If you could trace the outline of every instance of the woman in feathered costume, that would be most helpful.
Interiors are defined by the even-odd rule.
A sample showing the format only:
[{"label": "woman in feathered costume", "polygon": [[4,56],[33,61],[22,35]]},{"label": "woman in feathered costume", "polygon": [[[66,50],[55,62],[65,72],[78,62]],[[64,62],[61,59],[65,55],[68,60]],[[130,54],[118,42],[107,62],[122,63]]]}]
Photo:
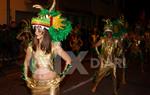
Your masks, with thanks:
[{"label": "woman in feathered costume", "polygon": [[[105,36],[100,38],[100,39],[95,45],[96,51],[98,55],[100,62],[100,66],[97,72],[97,74],[95,78],[95,82],[92,88],[92,92],[95,92],[98,85],[104,77],[111,73],[112,73],[113,80],[114,84],[114,94],[117,95],[117,83],[116,68],[117,68],[115,62],[115,58],[117,54],[118,56],[119,52],[116,52],[116,50],[118,47],[122,47],[119,45],[121,45],[119,40],[118,39],[113,37],[113,25],[111,21],[109,20],[111,19],[106,19],[108,20],[104,20],[106,21],[106,25],[104,27],[104,34]],[[99,52],[98,47],[101,47]]]},{"label": "woman in feathered costume", "polygon": [[[37,17],[32,18],[31,23],[35,31],[35,35],[32,42],[29,45],[26,52],[26,57],[24,63],[24,77],[28,87],[31,89],[32,95],[59,95],[59,85],[62,80],[68,72],[72,66],[71,63],[71,59],[70,57],[61,47],[60,41],[63,41],[72,29],[71,24],[67,19],[65,19],[61,16],[60,12],[53,10],[55,6],[55,0],[54,0],[52,6],[49,10],[43,9],[41,5],[33,5],[33,7],[38,8],[41,10]],[[54,63],[53,61],[56,55],[58,55],[64,60],[66,65],[65,66],[64,70],[59,74],[56,72],[54,67]],[[29,72],[31,72],[31,77],[29,73]]]}]

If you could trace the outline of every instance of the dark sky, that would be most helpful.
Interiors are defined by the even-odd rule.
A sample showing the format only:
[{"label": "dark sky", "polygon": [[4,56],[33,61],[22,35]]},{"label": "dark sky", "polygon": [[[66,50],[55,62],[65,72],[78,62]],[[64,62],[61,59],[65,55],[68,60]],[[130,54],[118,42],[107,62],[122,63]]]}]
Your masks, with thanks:
[{"label": "dark sky", "polygon": [[141,11],[145,10],[146,13],[149,14],[150,7],[149,6],[148,0],[125,0],[125,10],[126,12],[131,14],[134,15],[138,15]]},{"label": "dark sky", "polygon": [[[119,1],[120,2],[120,5],[119,5],[122,10],[124,14],[124,13],[128,15],[132,15],[134,17],[134,16],[138,16],[143,10],[145,10],[145,13],[147,17],[150,16],[150,7],[149,7],[149,3],[148,3],[149,0],[116,0],[116,1]],[[80,5],[82,5],[82,8],[84,4],[89,4],[87,6],[89,5],[90,6],[91,1],[94,1],[94,0],[82,0],[81,2],[80,0],[60,0],[59,2],[61,3],[61,2],[70,2],[71,3],[71,2],[77,2],[77,3],[75,3],[76,5],[77,3],[81,3]],[[115,1],[115,0],[100,0],[101,2],[105,2],[105,3],[111,3],[110,1],[112,1],[113,4],[113,1]],[[48,2],[48,1],[52,1],[52,0],[42,0],[42,2],[41,3]],[[31,0],[31,1],[41,1],[41,0]],[[84,4],[82,4],[82,2],[84,2]],[[95,1],[98,1],[98,0],[95,0]],[[86,3],[86,2],[89,2],[89,3]],[[87,10],[89,10],[87,9]],[[78,1],[78,2],[77,2]],[[60,4],[61,5],[61,4]],[[73,5],[72,5],[73,6]],[[65,6],[64,7],[65,7]],[[86,10],[85,11],[86,11]]]},{"label": "dark sky", "polygon": [[126,15],[127,18],[132,22],[133,20],[133,22],[139,19],[144,12],[145,17],[144,15],[145,19],[148,18],[150,18],[150,7],[148,1],[149,0],[124,0],[124,9],[123,10]]}]

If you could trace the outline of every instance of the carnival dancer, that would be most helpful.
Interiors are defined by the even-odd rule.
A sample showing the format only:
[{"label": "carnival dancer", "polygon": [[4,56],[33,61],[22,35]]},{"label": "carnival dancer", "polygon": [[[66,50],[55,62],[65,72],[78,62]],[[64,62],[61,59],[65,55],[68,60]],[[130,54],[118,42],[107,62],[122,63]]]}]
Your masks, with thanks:
[{"label": "carnival dancer", "polygon": [[144,36],[145,48],[144,47],[145,51],[144,50],[145,54],[144,53],[145,57],[144,55],[145,61],[145,63],[149,64],[148,63],[150,62],[148,62],[150,55],[150,31],[147,30],[144,34]]},{"label": "carnival dancer", "polygon": [[[114,94],[117,95],[117,82],[116,77],[117,79],[116,72],[116,66],[114,60],[116,51],[115,53],[115,51],[119,46],[119,40],[115,38],[113,38],[113,26],[111,21],[109,20],[111,19],[106,19],[108,20],[104,20],[106,21],[106,25],[104,27],[104,32],[105,36],[100,38],[100,40],[95,44],[97,45],[95,45],[98,56],[100,60],[100,66],[97,72],[97,74],[95,78],[94,84],[92,88],[92,92],[95,92],[98,85],[104,77],[111,73],[112,73],[113,80],[114,84]],[[102,47],[100,49],[100,51],[99,53],[98,47]]]},{"label": "carnival dancer", "polygon": [[93,29],[91,36],[90,43],[91,41],[91,47],[93,48],[95,43],[96,43],[99,37],[98,30],[99,29],[95,26]]},{"label": "carnival dancer", "polygon": [[126,56],[127,50],[130,46],[130,43],[128,39],[128,23],[125,19],[124,15],[122,13],[121,16],[117,19],[113,20],[113,22],[112,22],[114,27],[114,31],[115,31],[113,34],[113,38],[117,38],[119,41],[121,45],[118,46],[121,46],[116,49],[117,53],[115,57],[115,62],[119,67],[122,71],[120,72],[122,72],[122,76],[121,80],[123,84],[126,84],[126,79],[125,77],[126,73],[125,75],[126,69],[126,65],[127,67],[126,60]]},{"label": "carnival dancer", "polygon": [[27,50],[28,45],[32,39],[33,37],[33,35],[31,31],[31,24],[30,20],[25,19],[21,20],[20,24],[21,23],[24,24],[24,25],[25,26],[21,27],[21,31],[17,36],[16,38],[21,41],[20,48],[20,54],[25,54],[26,52],[26,48]]},{"label": "carnival dancer", "polygon": [[[55,0],[54,0],[52,6],[49,10],[43,9],[44,8],[40,5],[33,5],[34,8],[38,8],[42,11],[38,14],[38,17],[36,17],[32,18],[31,23],[35,31],[35,35],[32,42],[29,45],[26,52],[26,57],[24,63],[24,75],[27,86],[31,89],[32,95],[60,95],[59,90],[59,85],[66,75],[71,68],[72,67],[71,63],[71,59],[69,55],[65,52],[61,46],[60,40],[61,41],[63,41],[67,36],[71,30],[72,29],[71,24],[69,21],[61,16],[60,12],[59,12],[55,10],[54,9],[56,2]],[[65,62],[66,65],[65,66],[64,70],[60,73],[56,72],[55,68],[54,67],[54,59],[56,56],[56,55],[60,56]]]},{"label": "carnival dancer", "polygon": [[141,69],[141,72],[144,72],[144,66],[143,68],[144,64],[144,58],[143,53],[140,47],[141,45],[141,39],[142,41],[141,37],[142,38],[139,34],[135,33],[132,34],[132,39],[130,39],[131,41],[130,52],[131,60],[130,58],[131,62],[137,62],[137,61],[134,60],[138,58],[139,61],[138,62],[141,62],[140,63],[141,67],[140,65]]},{"label": "carnival dancer", "polygon": [[83,39],[82,41],[81,36],[80,25],[79,24],[75,26],[72,31],[69,37],[69,45],[72,51],[76,54],[78,54],[81,49],[83,45]]},{"label": "carnival dancer", "polygon": [[79,35],[75,34],[71,34],[70,36],[70,40],[69,44],[72,50],[75,54],[78,54],[83,44],[83,42],[80,37]]},{"label": "carnival dancer", "polygon": [[96,25],[93,29],[93,31],[91,31],[89,42],[90,42],[90,46],[91,56],[95,57],[94,56],[95,52],[95,47],[94,46],[99,39],[99,35],[100,37],[99,32],[97,27]]}]

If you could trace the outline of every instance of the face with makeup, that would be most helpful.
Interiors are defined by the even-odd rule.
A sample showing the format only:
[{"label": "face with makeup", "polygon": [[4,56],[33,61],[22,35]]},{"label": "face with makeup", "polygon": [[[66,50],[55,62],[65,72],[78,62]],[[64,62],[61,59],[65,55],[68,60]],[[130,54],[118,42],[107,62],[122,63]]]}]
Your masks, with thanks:
[{"label": "face with makeup", "polygon": [[41,39],[43,38],[44,34],[44,29],[42,27],[38,26],[36,26],[35,29],[35,34],[36,38],[40,40]]},{"label": "face with makeup", "polygon": [[107,33],[107,37],[110,38],[112,38],[112,32],[108,31]]}]

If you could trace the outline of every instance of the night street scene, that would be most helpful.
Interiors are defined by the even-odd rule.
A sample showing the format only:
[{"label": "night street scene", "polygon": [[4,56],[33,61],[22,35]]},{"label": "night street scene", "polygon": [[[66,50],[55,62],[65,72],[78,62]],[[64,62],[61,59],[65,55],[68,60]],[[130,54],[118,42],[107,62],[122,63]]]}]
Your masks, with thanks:
[{"label": "night street scene", "polygon": [[0,95],[150,95],[150,29],[150,8],[148,0],[0,0]]}]

